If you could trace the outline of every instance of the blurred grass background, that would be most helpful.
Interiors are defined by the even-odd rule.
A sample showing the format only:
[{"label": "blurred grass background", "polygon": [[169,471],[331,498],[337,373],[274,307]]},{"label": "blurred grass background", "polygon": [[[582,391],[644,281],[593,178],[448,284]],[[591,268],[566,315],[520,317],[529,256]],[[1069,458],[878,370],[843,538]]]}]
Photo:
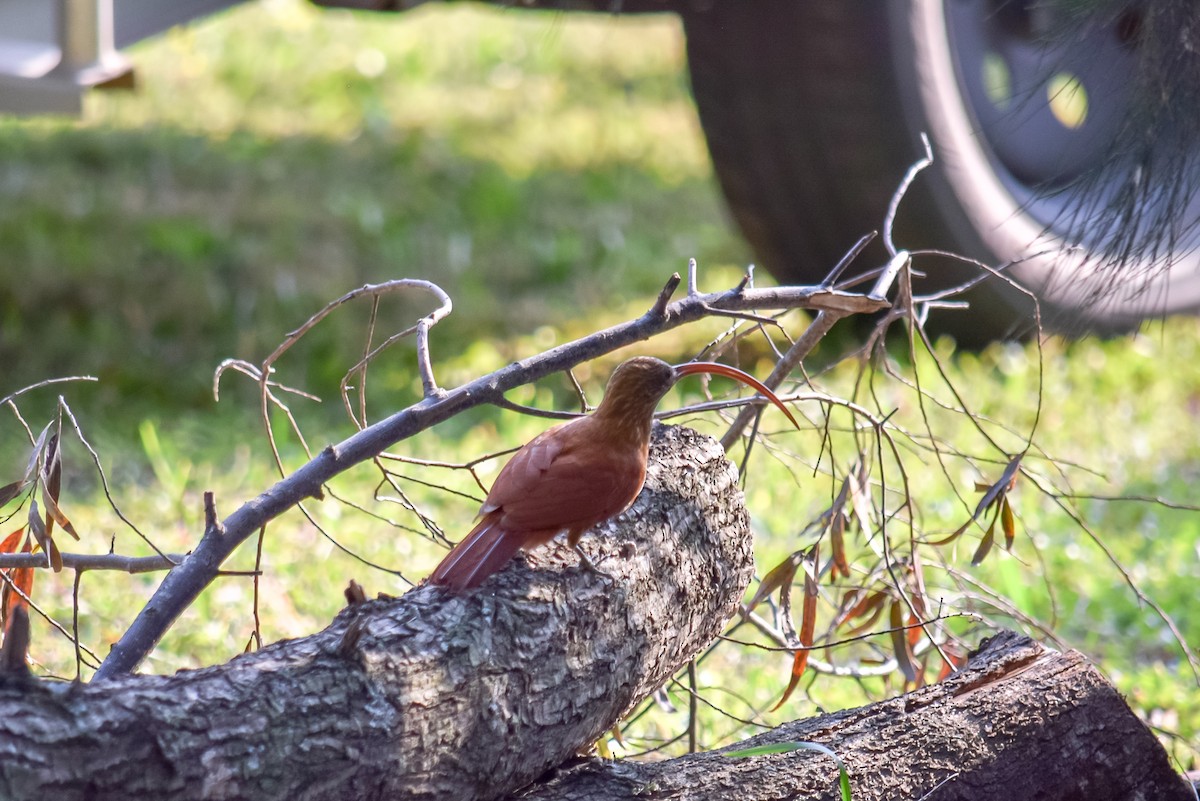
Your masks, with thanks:
[{"label": "blurred grass background", "polygon": [[[440,381],[451,386],[554,344],[644,311],[667,276],[696,256],[706,289],[732,285],[752,256],[724,215],[687,90],[681,30],[673,17],[618,18],[431,6],[393,17],[315,10],[295,0],[265,0],[148,42],[131,51],[142,81],[136,94],[92,93],[83,120],[0,118],[0,395],[46,377],[90,373],[101,381],[39,391],[19,403],[34,428],[49,420],[57,393],[65,394],[101,453],[122,509],[163,549],[185,551],[202,529],[201,492],[212,488],[223,515],[268,486],[273,476],[250,386],[227,377],[219,407],[211,399],[211,371],[226,356],[257,361],[324,302],[364,283],[409,276],[434,280],[451,294],[457,311],[432,336]],[[1048,342],[1041,445],[1067,467],[1058,482],[1081,492],[1157,496],[1193,503],[1200,470],[1200,323],[1182,318],[1119,341]],[[1029,487],[1015,496],[1022,534],[1013,555],[995,553],[976,575],[1097,659],[1143,716],[1187,741],[1196,738],[1200,693],[1163,625],[1142,605],[1078,526]],[[261,605],[266,639],[310,633],[337,611],[346,580],[354,576],[371,591],[401,592],[405,584],[356,561],[293,514],[267,531]],[[1085,520],[1131,569],[1134,579],[1200,643],[1200,617],[1191,613],[1200,566],[1200,523],[1194,514],[1148,503],[1081,502]],[[242,649],[252,628],[249,581],[231,578],[215,585],[175,627],[146,667],[160,672],[223,660]],[[1024,431],[1031,423],[1038,388],[1036,349],[1008,344],[950,358],[952,380],[980,413]],[[790,534],[828,503],[828,483],[764,457],[753,465],[747,489],[763,570],[797,547]],[[326,503],[319,512],[332,535],[357,554],[419,579],[439,555],[406,510],[386,511],[400,529]],[[788,665],[781,656],[726,648],[699,676],[714,700],[740,714],[760,712],[779,696]],[[545,423],[481,410],[402,445],[405,454],[455,462],[522,443]],[[333,317],[288,358],[285,381],[329,398],[362,347],[362,311]],[[104,503],[83,448],[70,442],[64,505],[85,535],[80,551],[145,552]],[[101,653],[129,622],[160,577],[87,574],[81,598],[82,638]],[[771,722],[860,701],[897,688],[820,677]],[[378,414],[417,398],[417,380],[403,346],[375,369],[372,392]],[[963,508],[932,463],[913,475],[927,529],[958,526]],[[412,501],[456,538],[476,511],[472,501],[410,486]],[[38,621],[32,651],[51,674],[74,675],[71,645]],[[297,403],[315,447],[350,433],[335,407]],[[39,573],[35,595],[59,620],[70,620],[70,578]],[[667,357],[693,352],[726,327],[714,322],[645,347]],[[24,433],[6,417],[0,466],[13,473],[23,466]],[[425,297],[385,305],[381,328],[394,331],[429,307]],[[513,396],[519,401],[570,409],[568,387],[548,384]],[[702,742],[712,746],[748,730],[714,714],[704,719]],[[920,413],[903,389],[884,390],[899,419]],[[435,471],[432,479],[479,497],[469,477]],[[369,495],[373,478],[364,472],[339,482],[346,492]],[[945,419],[940,432],[951,441],[971,436],[962,420]],[[609,366],[580,372],[594,399]],[[811,462],[821,447],[816,436],[788,446]],[[829,389],[851,392],[851,372],[825,376]],[[969,560],[973,539],[949,556],[961,566]],[[291,468],[301,463],[295,441],[284,444]],[[978,475],[955,472],[965,496]],[[246,547],[234,567],[254,563]],[[695,423],[716,433],[718,420]]]}]

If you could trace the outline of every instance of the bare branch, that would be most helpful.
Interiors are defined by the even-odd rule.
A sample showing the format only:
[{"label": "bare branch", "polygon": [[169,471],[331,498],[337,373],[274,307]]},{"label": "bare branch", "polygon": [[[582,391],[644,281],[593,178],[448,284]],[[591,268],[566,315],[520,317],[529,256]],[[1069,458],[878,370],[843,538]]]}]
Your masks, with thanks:
[{"label": "bare branch", "polygon": [[[89,554],[61,553],[63,568],[79,571],[96,570],[105,570],[136,574],[169,570],[184,561],[185,554],[168,554],[138,557],[113,553],[101,554]],[[21,568],[49,568],[44,553],[0,553],[0,569]]]}]

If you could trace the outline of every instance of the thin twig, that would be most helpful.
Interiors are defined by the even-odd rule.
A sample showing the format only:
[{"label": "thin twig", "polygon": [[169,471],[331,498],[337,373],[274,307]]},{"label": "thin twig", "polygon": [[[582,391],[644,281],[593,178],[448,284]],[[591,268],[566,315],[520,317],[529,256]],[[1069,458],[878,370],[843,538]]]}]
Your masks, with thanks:
[{"label": "thin twig", "polygon": [[694,659],[689,661],[687,665],[689,712],[687,732],[688,753],[696,753],[698,749],[698,701],[696,663]]},{"label": "thin twig", "polygon": [[100,379],[92,376],[81,375],[79,376],[71,376],[46,379],[22,388],[0,399],[0,405],[11,405],[16,398],[42,388],[53,385],[72,382],[96,382]]},{"label": "thin twig", "polygon": [[878,235],[878,231],[871,231],[861,237],[843,256],[821,283],[826,286],[835,286],[848,267],[866,248]]},{"label": "thin twig", "polygon": [[81,581],[83,572],[76,570],[74,577],[72,591],[72,636],[74,649],[76,669],[75,682],[82,682],[82,658],[79,634],[79,601]]},{"label": "thin twig", "polygon": [[110,507],[120,520],[162,558],[177,564],[180,558],[168,556],[160,549],[130,520],[124,514],[113,498],[106,474],[101,464],[99,455],[84,435],[80,424],[69,405],[60,398],[60,407],[70,420],[77,437],[90,455],[99,476],[105,497]]},{"label": "thin twig", "polygon": [[883,241],[890,256],[894,257],[898,254],[893,238],[894,223],[901,202],[912,183],[920,172],[933,164],[933,153],[928,136],[923,131],[920,136],[925,156],[910,166],[896,191],[892,195],[885,218],[883,229]]}]

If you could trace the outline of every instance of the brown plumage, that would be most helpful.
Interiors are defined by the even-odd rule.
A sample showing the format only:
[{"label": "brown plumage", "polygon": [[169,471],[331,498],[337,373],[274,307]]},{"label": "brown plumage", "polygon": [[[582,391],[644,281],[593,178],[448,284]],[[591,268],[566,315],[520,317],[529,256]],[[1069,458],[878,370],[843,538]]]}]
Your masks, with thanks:
[{"label": "brown plumage", "polygon": [[481,509],[479,523],[448,554],[430,576],[430,582],[459,591],[472,588],[505,565],[517,551],[543,545],[565,530],[568,544],[575,548],[583,532],[628,508],[640,492],[645,478],[654,408],[681,376],[701,372],[722,374],[743,381],[770,399],[796,424],[788,409],[764,386],[741,371],[720,364],[696,362],[675,367],[652,357],[637,357],[620,364],[610,378],[604,398],[594,413],[550,428],[521,448],[500,472]]}]

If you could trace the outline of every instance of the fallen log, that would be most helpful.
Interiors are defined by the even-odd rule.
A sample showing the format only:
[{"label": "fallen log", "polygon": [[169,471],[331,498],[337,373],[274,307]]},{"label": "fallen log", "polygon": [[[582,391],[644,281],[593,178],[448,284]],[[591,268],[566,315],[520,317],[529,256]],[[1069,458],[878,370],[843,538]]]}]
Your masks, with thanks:
[{"label": "fallen log", "polygon": [[318,635],[274,644],[220,666],[163,676],[134,675],[86,685],[34,680],[19,669],[0,675],[0,799],[80,799],[495,799],[527,784],[587,746],[716,637],[736,609],[753,572],[749,524],[734,469],[716,442],[686,428],[657,426],[645,491],[630,510],[583,538],[590,559],[616,578],[611,580],[579,568],[577,556],[561,549],[530,564],[520,558],[477,591],[457,597],[437,587],[420,587],[399,598],[349,607]]},{"label": "fallen log", "polygon": [[838,799],[838,771],[832,758],[810,750],[737,758],[725,756],[730,751],[777,743],[816,742],[834,751],[849,770],[854,801],[929,799],[937,801],[1076,801],[1195,800],[1189,784],[1173,770],[1161,745],[1101,674],[1078,652],[1058,653],[1014,633],[1004,632],[984,642],[965,669],[945,681],[888,701],[790,723],[729,748],[657,762],[583,760],[513,797],[511,801],[611,801],[633,799],[708,801],[750,801],[791,798]]}]

